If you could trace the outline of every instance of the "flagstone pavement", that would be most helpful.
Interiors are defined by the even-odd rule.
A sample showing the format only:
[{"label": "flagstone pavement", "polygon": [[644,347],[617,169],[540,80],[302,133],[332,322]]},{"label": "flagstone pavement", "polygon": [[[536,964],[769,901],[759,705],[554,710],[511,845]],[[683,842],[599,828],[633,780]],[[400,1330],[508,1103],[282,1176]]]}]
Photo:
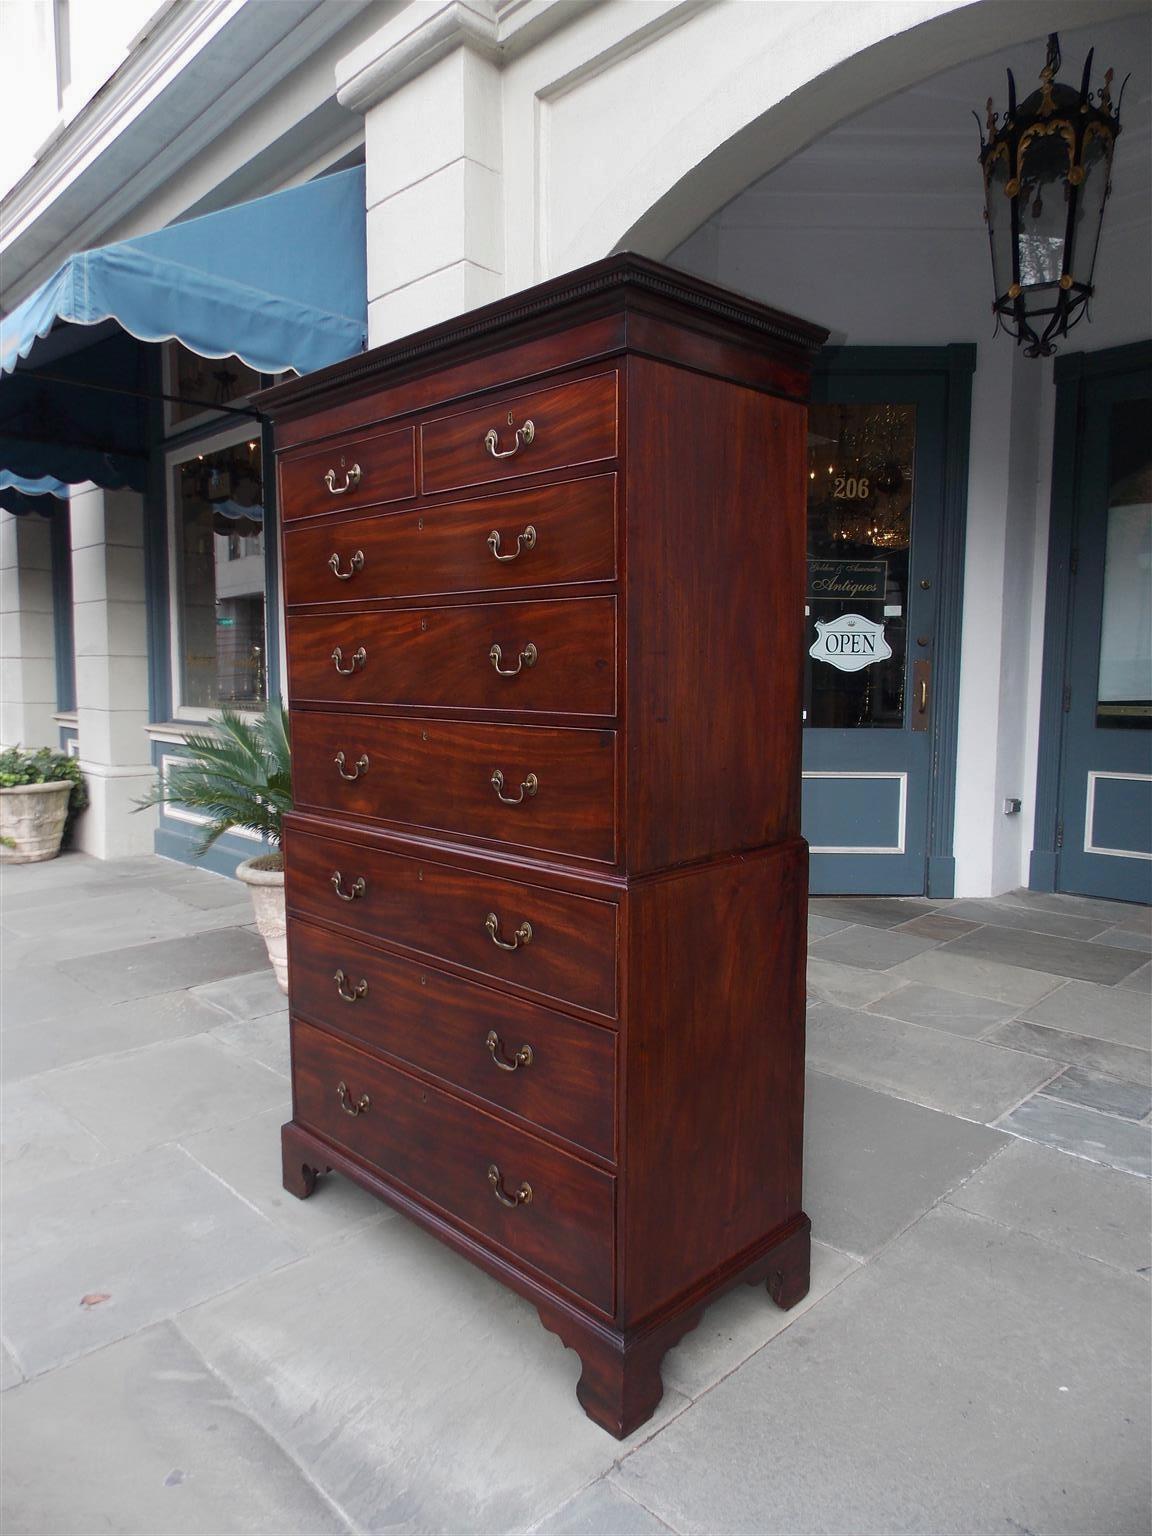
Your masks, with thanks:
[{"label": "flagstone pavement", "polygon": [[586,1421],[573,1396],[579,1366],[522,1301],[334,1174],[303,1204],[280,1188],[278,1126],[290,1113],[286,1016],[238,884],[151,857],[105,864],[74,854],[0,874],[0,1064],[3,1076],[3,1529],[6,1535],[394,1532],[409,1536],[813,1536],[969,1536],[1145,1536],[1149,1528],[1149,1366],[1150,912],[1145,908],[1019,891],[992,901],[812,900],[810,914],[806,1203],[815,1237],[811,1295],[787,1315],[748,1287],[719,1301],[664,1364],[665,1397],[654,1419],[620,1444]]}]

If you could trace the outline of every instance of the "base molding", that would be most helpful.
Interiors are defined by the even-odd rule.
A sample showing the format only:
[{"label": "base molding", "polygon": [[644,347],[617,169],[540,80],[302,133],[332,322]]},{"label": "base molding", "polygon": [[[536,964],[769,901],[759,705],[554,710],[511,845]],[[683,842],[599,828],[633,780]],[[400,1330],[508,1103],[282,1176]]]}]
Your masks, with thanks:
[{"label": "base molding", "polygon": [[322,1174],[337,1170],[430,1232],[535,1306],[543,1326],[579,1355],[583,1366],[576,1394],[587,1416],[618,1439],[624,1439],[653,1415],[664,1393],[660,1367],[665,1354],[699,1323],[709,1304],[738,1284],[765,1285],[774,1302],[787,1310],[808,1294],[810,1270],[810,1219],[801,1211],[750,1250],[746,1250],[708,1280],[636,1324],[621,1326],[609,1317],[577,1303],[475,1239],[381,1174],[292,1121],[282,1127],[283,1181],[285,1190],[304,1200],[312,1195]]}]

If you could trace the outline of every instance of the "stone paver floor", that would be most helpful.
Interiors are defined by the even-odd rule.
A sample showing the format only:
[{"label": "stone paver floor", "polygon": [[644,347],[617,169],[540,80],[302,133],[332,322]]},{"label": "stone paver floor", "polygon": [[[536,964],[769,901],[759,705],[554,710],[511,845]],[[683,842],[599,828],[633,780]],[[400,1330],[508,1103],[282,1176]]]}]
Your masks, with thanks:
[{"label": "stone paver floor", "polygon": [[654,1420],[621,1445],[590,1424],[574,1401],[578,1363],[518,1299],[335,1175],[303,1204],[280,1189],[278,1127],[290,1108],[285,1011],[237,884],[150,857],[105,865],[70,855],[0,875],[3,1114],[3,1528],[6,1534],[364,1532],[570,1536],[885,1536],[889,1533],[1110,1536],[1148,1532],[1150,921],[1148,909],[1020,892],[991,901],[815,900],[811,903],[807,1204],[816,1239],[811,1296],[789,1315],[747,1287],[721,1300],[665,1362],[666,1396]]}]

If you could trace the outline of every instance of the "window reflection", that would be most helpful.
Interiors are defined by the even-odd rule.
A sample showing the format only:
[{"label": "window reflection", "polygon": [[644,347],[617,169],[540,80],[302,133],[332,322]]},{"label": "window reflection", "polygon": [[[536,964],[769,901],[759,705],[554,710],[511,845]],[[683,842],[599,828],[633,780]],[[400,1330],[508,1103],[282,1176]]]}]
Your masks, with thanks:
[{"label": "window reflection", "polygon": [[1149,400],[1120,402],[1113,407],[1110,434],[1110,481],[1098,685],[1097,726],[1118,729],[1146,729],[1152,726],[1152,446],[1152,411]]}]

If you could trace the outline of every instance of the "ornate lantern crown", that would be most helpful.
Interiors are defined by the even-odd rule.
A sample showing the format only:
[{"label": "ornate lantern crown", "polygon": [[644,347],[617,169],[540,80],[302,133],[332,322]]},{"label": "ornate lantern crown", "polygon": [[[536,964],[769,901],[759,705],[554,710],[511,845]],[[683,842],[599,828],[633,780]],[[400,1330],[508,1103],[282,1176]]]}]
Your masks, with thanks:
[{"label": "ornate lantern crown", "polygon": [[1050,34],[1040,87],[1017,108],[1015,79],[1008,69],[1008,106],[1002,122],[987,99],[987,141],[981,131],[981,152],[995,291],[993,313],[1031,357],[1051,355],[1054,338],[1063,336],[1082,317],[1093,291],[1092,280],[1119,121],[1120,102],[1112,103],[1113,70],[1108,69],[1098,95],[1089,90],[1093,51],[1088,52],[1079,91],[1054,79],[1062,64],[1058,36]]}]

